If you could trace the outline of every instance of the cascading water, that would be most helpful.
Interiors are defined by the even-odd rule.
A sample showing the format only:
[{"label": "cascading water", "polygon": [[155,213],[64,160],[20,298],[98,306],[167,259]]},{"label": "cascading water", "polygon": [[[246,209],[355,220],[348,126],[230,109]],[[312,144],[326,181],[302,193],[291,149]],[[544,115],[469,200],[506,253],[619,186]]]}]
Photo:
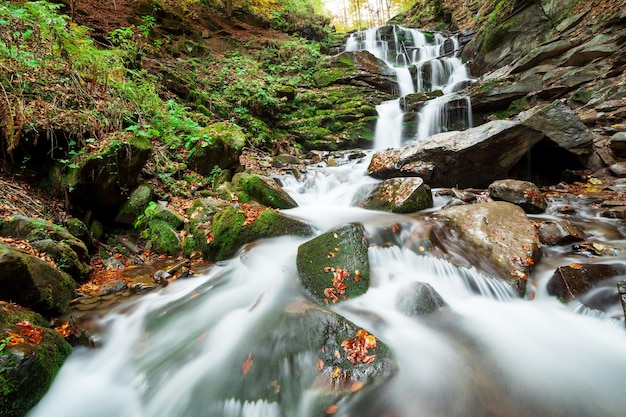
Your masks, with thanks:
[{"label": "cascading water", "polygon": [[[623,417],[626,409],[626,335],[622,321],[603,313],[588,315],[576,305],[565,305],[545,293],[545,283],[555,264],[538,265],[534,273],[537,287],[535,300],[518,299],[509,286],[472,268],[460,268],[435,257],[421,254],[412,247],[416,236],[423,235],[424,221],[415,217],[371,211],[352,206],[359,189],[377,182],[366,175],[368,157],[329,167],[311,167],[309,172],[297,179],[289,175],[280,179],[299,207],[284,212],[307,221],[322,232],[349,222],[361,222],[372,239],[387,242],[369,247],[371,286],[365,295],[328,307],[387,343],[396,362],[398,372],[338,401],[337,415],[367,417],[506,417],[546,416],[555,417]],[[297,335],[262,343],[259,337],[275,330],[277,320],[291,304],[305,297],[295,268],[298,246],[309,238],[283,237],[265,240],[246,248],[234,259],[215,265],[204,276],[172,282],[169,286],[114,309],[101,319],[100,345],[97,349],[76,348],[60,371],[50,390],[28,417],[320,417],[327,414],[314,406],[317,397],[325,394],[317,383],[316,351],[277,359],[278,366],[258,361],[259,352],[271,353],[302,342]],[[447,305],[430,316],[410,317],[398,309],[396,300],[405,288],[416,283],[427,283],[440,294]],[[427,62],[442,51],[417,31],[403,32],[406,62]],[[268,387],[246,377],[245,367],[262,368],[272,382]],[[376,36],[375,31],[367,31],[363,41],[375,46],[381,56],[393,55]],[[400,225],[401,232],[388,242],[388,231]],[[274,398],[252,395],[268,388]],[[463,78],[448,77],[449,82],[457,82]],[[562,259],[563,264],[573,263],[573,259]],[[352,37],[348,45],[360,43]]]},{"label": "cascading water", "polygon": [[[460,49],[457,36],[445,36],[441,33],[424,32],[400,26],[385,26],[351,34],[345,45],[345,51],[367,50],[382,60],[395,71],[400,98],[383,103],[377,107],[379,116],[374,147],[378,149],[401,146],[403,142],[423,138],[451,128],[453,121],[457,122],[453,129],[473,127],[470,98],[456,94],[471,82],[467,69],[458,56]],[[416,131],[404,131],[405,115],[402,109],[401,100],[408,95],[418,92],[430,93],[435,91],[441,91],[442,97],[431,97],[415,116],[418,126]]]}]

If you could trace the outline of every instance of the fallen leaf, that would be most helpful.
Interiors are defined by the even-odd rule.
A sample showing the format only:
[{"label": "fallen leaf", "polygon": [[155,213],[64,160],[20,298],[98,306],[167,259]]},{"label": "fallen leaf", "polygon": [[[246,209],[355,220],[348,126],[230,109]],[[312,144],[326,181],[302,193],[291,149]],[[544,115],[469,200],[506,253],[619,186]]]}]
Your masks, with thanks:
[{"label": "fallen leaf", "polygon": [[331,415],[336,413],[338,410],[340,408],[336,405],[329,405],[326,410],[326,414],[327,414]]},{"label": "fallen leaf", "polygon": [[363,387],[363,383],[360,381],[355,381],[351,386],[351,392],[356,392],[360,391]]},{"label": "fallen leaf", "polygon": [[245,376],[249,371],[253,363],[253,361],[251,357],[252,353],[250,352],[247,359],[242,365],[242,371]]}]

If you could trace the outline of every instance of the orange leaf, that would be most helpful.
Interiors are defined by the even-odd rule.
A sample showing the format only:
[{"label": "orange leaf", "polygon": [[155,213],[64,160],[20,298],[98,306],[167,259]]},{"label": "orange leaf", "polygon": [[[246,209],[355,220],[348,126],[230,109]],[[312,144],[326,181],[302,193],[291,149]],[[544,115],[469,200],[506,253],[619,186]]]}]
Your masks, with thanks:
[{"label": "orange leaf", "polygon": [[339,407],[336,405],[329,405],[326,410],[326,414],[327,414],[331,415],[336,413],[337,412]]},{"label": "orange leaf", "polygon": [[363,388],[363,383],[360,381],[355,381],[351,386],[351,392],[354,392],[352,393],[359,391]]},{"label": "orange leaf", "polygon": [[252,353],[250,352],[247,359],[242,365],[242,371],[245,376],[248,372],[249,372],[252,365],[253,365],[253,361],[251,357]]}]

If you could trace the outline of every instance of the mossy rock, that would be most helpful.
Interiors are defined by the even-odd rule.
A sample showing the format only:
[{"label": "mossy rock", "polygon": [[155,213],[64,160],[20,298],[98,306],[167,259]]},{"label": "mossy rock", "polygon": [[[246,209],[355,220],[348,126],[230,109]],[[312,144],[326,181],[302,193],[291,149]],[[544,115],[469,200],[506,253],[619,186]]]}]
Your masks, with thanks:
[{"label": "mossy rock", "polygon": [[[321,304],[333,303],[360,296],[368,290],[370,277],[368,251],[368,243],[365,237],[365,231],[362,225],[358,223],[350,223],[327,232],[299,246],[297,257],[297,269],[303,286],[307,293],[316,301]],[[340,281],[345,285],[345,289],[340,289],[335,283],[340,274],[344,275]]]},{"label": "mossy rock", "polygon": [[202,175],[210,175],[216,165],[223,169],[227,169],[237,165],[243,148],[246,143],[246,137],[241,127],[235,124],[227,122],[217,122],[206,127],[198,134],[203,138],[196,143],[189,158],[189,167]]},{"label": "mossy rock", "polygon": [[[24,309],[16,305],[0,301],[0,340],[6,340],[11,332],[23,338],[24,342],[11,346],[5,346],[0,351],[0,415],[7,417],[22,417],[42,398],[66,358],[71,352],[71,347],[57,332],[49,328],[44,318],[38,314]],[[41,334],[41,341],[30,338],[22,333],[22,329],[15,324],[26,322],[30,323],[30,328],[37,334]]]},{"label": "mossy rock", "polygon": [[[62,226],[53,224],[44,220],[18,215],[6,221],[0,221],[0,235],[9,236],[26,240],[38,251],[51,257],[55,262],[60,270],[69,274],[75,281],[80,282],[86,281],[91,270],[89,252],[84,242],[76,237]],[[81,233],[86,234],[86,226],[80,222],[82,226]],[[75,229],[78,224],[74,221]]]},{"label": "mossy rock", "polygon": [[126,199],[126,190],[133,189],[137,184],[139,174],[154,150],[149,139],[141,136],[134,136],[129,139],[119,140],[114,140],[100,152],[89,156],[83,160],[75,161],[75,165],[58,164],[52,171],[51,180],[56,192],[61,195],[68,195],[72,203],[81,207],[99,209],[120,206]]},{"label": "mossy rock", "polygon": [[208,258],[218,261],[232,257],[244,245],[260,239],[289,235],[309,235],[314,231],[310,225],[254,202],[249,204],[245,203],[238,207],[230,207],[221,211],[214,217],[212,228],[213,240],[209,246],[207,253]]},{"label": "mossy rock", "polygon": [[183,216],[172,210],[166,207],[161,206],[157,205],[155,209],[149,213],[149,220],[157,219],[155,220],[161,220],[169,224],[173,228],[177,230],[182,229],[185,220]]},{"label": "mossy rock", "polygon": [[281,209],[290,209],[298,206],[291,196],[281,188],[282,187],[270,178],[255,174],[247,174],[240,177],[237,182],[237,188],[239,200],[243,202],[254,200],[266,206]]},{"label": "mossy rock", "polygon": [[[307,399],[310,415],[326,415],[326,410],[330,405],[340,403],[341,399],[354,395],[353,389],[355,382],[366,392],[385,383],[398,370],[390,349],[383,342],[338,314],[307,301],[297,301],[288,305],[282,310],[265,319],[263,323],[252,331],[253,344],[239,344],[226,367],[235,371],[224,372],[224,382],[216,388],[218,397],[233,398],[243,403],[263,400],[278,405],[284,415],[297,415],[303,400],[302,395],[311,395]],[[342,342],[358,339],[357,335],[375,342],[375,347],[367,348],[362,357],[372,356],[371,361],[367,363],[349,360]],[[248,359],[252,365],[245,372],[241,372],[242,366]]]},{"label": "mossy rock", "polygon": [[66,273],[60,271],[41,259],[5,244],[0,243],[0,299],[13,301],[47,316],[61,315],[67,308],[70,300],[74,297],[76,284],[74,280]]},{"label": "mossy rock", "polygon": [[145,210],[153,199],[154,193],[153,187],[148,184],[140,184],[130,195],[127,201],[122,205],[115,218],[116,222],[128,225],[134,225],[139,216],[143,215]]},{"label": "mossy rock", "polygon": [[141,234],[144,236],[151,242],[152,250],[160,253],[164,253],[173,256],[179,255],[182,249],[181,245],[181,241],[176,229],[171,226],[171,224],[163,220],[155,218],[148,221],[146,230]]},{"label": "mossy rock", "polygon": [[93,268],[86,262],[81,261],[75,251],[65,242],[56,242],[51,239],[44,239],[31,242],[31,246],[38,251],[46,254],[53,259],[60,270],[68,274],[77,282],[83,282],[87,281]]}]

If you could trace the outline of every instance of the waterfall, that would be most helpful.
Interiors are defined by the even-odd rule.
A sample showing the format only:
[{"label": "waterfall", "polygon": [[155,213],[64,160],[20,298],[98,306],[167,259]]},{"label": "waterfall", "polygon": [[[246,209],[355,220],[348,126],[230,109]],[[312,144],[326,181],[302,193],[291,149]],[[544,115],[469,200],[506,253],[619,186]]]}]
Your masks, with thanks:
[{"label": "waterfall", "polygon": [[[417,134],[406,132],[403,126],[407,119],[395,103],[384,102],[378,106],[378,124],[376,130],[374,148],[379,149],[401,146],[404,142],[423,138],[442,131],[464,129],[472,127],[472,116],[469,98],[458,95],[471,81],[467,69],[458,56],[460,48],[458,39],[452,35],[448,36],[437,32],[427,32],[395,25],[381,27],[351,34],[345,44],[345,51],[367,50],[384,61],[395,72],[400,98],[418,92],[430,93],[439,90],[444,95],[427,100],[421,111],[412,116],[417,122]],[[454,106],[448,104],[453,101],[464,101],[466,111],[458,112]]]},{"label": "waterfall", "polygon": [[[366,294],[334,305],[315,307],[339,314],[383,341],[392,354],[398,368],[394,374],[334,399],[341,408],[337,416],[454,417],[523,416],[574,417],[623,417],[626,409],[626,334],[611,316],[575,306],[574,310],[548,295],[540,278],[535,285],[543,285],[533,300],[517,298],[508,283],[413,248],[417,240],[431,229],[427,218],[365,210],[352,205],[360,189],[378,182],[365,174],[370,156],[344,161],[336,166],[315,165],[297,177],[286,175],[280,181],[299,206],[283,213],[302,219],[321,232],[351,222],[362,223],[368,235],[371,282]],[[281,366],[270,367],[251,353],[274,353],[276,346],[300,343],[305,336],[291,333],[263,345],[257,336],[275,331],[286,308],[306,298],[295,267],[299,246],[313,237],[285,236],[256,242],[231,259],[218,263],[201,276],[172,282],[168,286],[121,305],[95,320],[101,330],[97,349],[76,348],[61,369],[51,388],[27,417],[323,417],[335,409],[318,409],[316,400],[328,393],[319,381],[325,378],[316,369],[320,349],[277,359]],[[431,74],[421,83],[444,83],[445,96],[424,106],[420,127],[453,123],[445,118],[454,113],[472,115],[468,99],[454,94],[468,76],[451,60],[440,58],[445,49],[458,48],[452,38],[394,26],[392,45],[382,40],[378,29],[352,35],[345,47],[358,48],[366,44],[390,62],[429,63]],[[397,299],[414,284],[429,284],[442,298],[446,306],[428,316],[409,316],[398,307]],[[388,146],[399,146],[403,117],[398,98],[381,104],[377,137]],[[262,369],[267,380],[245,380],[245,364]],[[251,399],[242,397],[256,387],[271,394]],[[583,220],[587,222],[609,222],[615,219],[599,219],[592,211]],[[388,238],[392,230],[403,230],[392,239]],[[306,368],[308,379],[295,374]],[[424,136],[438,130],[424,127]],[[425,110],[432,104],[442,111]]]}]

